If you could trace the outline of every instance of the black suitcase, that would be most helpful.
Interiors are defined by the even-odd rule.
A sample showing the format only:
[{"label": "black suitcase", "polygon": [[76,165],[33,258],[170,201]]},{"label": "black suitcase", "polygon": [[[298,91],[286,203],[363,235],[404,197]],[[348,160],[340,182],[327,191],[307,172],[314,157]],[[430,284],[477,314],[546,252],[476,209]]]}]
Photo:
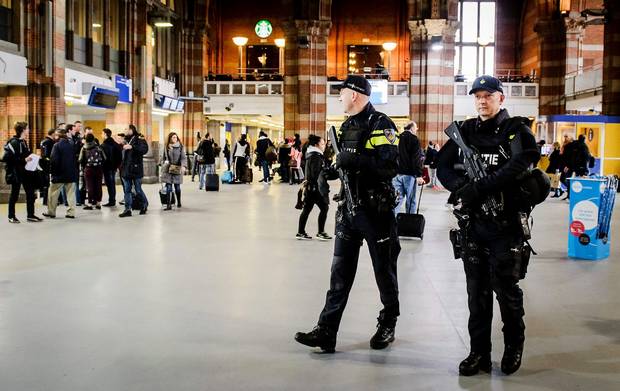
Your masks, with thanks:
[{"label": "black suitcase", "polygon": [[253,181],[253,172],[251,167],[246,166],[242,180],[245,183],[252,183]]},{"label": "black suitcase", "polygon": [[425,217],[421,214],[419,214],[420,205],[424,186],[420,186],[420,195],[418,203],[418,207],[415,214],[401,213],[398,214],[396,219],[397,221],[397,231],[399,237],[406,237],[423,239],[424,230],[425,226]]},{"label": "black suitcase", "polygon": [[[160,197],[160,201],[162,205],[163,206],[167,206],[168,202],[168,195],[165,187],[162,187],[159,192]],[[171,193],[171,202],[170,200],[171,205],[177,204],[176,203],[176,199],[174,191],[172,192]]]},{"label": "black suitcase", "polygon": [[206,174],[205,183],[205,190],[208,191],[219,191],[219,182],[220,184],[219,175],[217,174]]}]

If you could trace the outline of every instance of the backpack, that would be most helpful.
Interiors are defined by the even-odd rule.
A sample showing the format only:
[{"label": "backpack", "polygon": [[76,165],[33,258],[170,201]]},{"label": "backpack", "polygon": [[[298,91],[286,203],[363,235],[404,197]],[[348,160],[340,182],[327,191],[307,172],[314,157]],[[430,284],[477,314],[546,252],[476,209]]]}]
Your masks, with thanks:
[{"label": "backpack", "polygon": [[86,166],[89,167],[97,167],[101,166],[104,160],[103,155],[99,147],[95,147],[86,151]]}]

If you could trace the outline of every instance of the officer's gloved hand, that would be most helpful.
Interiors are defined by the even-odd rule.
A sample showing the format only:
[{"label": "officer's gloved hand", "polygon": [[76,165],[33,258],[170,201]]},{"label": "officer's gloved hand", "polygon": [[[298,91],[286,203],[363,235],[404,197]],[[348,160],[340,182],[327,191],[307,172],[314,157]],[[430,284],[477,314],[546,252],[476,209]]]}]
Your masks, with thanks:
[{"label": "officer's gloved hand", "polygon": [[456,192],[456,197],[461,200],[464,205],[470,205],[476,203],[480,198],[480,192],[476,183],[474,182],[470,182],[460,188]]},{"label": "officer's gloved hand", "polygon": [[354,153],[346,151],[338,153],[336,160],[336,167],[344,169],[354,169],[358,168],[359,162],[359,157]]}]

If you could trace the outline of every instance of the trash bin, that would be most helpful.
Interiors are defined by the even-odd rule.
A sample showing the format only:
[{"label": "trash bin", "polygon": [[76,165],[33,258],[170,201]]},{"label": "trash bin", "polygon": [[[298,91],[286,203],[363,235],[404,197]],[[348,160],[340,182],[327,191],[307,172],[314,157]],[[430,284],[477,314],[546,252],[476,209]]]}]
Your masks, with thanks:
[{"label": "trash bin", "polygon": [[573,258],[589,260],[601,260],[610,256],[610,225],[618,183],[615,177],[577,177],[569,179],[570,190],[570,207],[568,241],[568,256]]}]

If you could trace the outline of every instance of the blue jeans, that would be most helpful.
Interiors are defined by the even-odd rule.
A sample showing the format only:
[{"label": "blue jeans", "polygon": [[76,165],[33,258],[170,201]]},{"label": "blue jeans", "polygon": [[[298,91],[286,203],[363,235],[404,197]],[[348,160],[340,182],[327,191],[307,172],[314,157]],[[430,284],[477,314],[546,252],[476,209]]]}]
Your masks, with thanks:
[{"label": "blue jeans", "polygon": [[205,187],[206,181],[206,174],[215,174],[216,172],[215,168],[215,164],[200,164],[199,167],[199,189],[201,190]]},{"label": "blue jeans", "polygon": [[405,175],[398,175],[393,178],[393,185],[398,195],[398,203],[394,210],[394,215],[398,214],[402,207],[403,203],[405,203],[405,209],[406,213],[415,213],[417,201],[416,198],[416,193],[417,185],[415,176]]},{"label": "blue jeans", "polygon": [[129,179],[127,178],[122,178],[122,180],[124,193],[125,211],[132,211],[133,196],[132,191],[132,187],[136,190],[136,195],[142,198],[144,202],[144,209],[148,208],[148,200],[145,194],[142,189],[142,178]]},{"label": "blue jeans", "polygon": [[270,172],[269,163],[266,159],[261,162],[261,166],[263,171],[263,180],[265,183],[269,182],[270,178]]}]

